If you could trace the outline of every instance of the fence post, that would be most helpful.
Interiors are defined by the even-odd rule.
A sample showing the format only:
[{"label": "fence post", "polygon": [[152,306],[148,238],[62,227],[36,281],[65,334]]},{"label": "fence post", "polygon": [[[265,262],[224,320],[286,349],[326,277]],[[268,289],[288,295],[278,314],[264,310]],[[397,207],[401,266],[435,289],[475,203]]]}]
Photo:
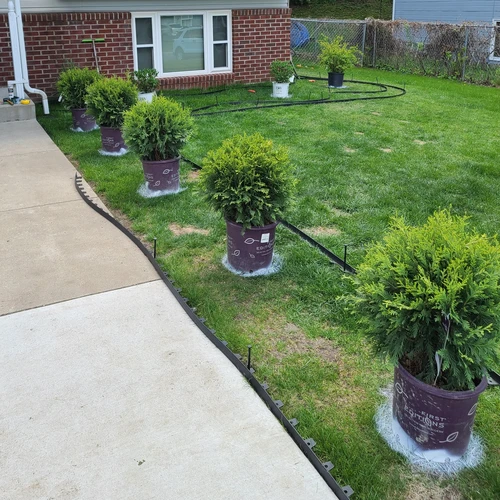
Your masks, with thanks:
[{"label": "fence post", "polygon": [[315,20],[314,28],[314,32],[315,36],[314,37],[315,47],[314,52],[315,58],[316,60],[319,52],[318,35],[319,26],[318,25],[319,21],[317,20]]},{"label": "fence post", "polygon": [[464,54],[463,60],[462,75],[462,80],[465,80],[466,66],[467,60],[468,44],[469,32],[469,28],[467,25],[465,28]]},{"label": "fence post", "polygon": [[362,43],[362,51],[361,49],[362,55],[361,62],[361,66],[364,66],[365,49],[366,35],[366,31],[367,29],[366,24],[366,20],[363,24]]},{"label": "fence post", "polygon": [[373,21],[374,29],[373,47],[372,62],[372,67],[375,68],[376,58],[376,47],[377,39],[376,35],[377,31],[377,22],[375,21]]}]

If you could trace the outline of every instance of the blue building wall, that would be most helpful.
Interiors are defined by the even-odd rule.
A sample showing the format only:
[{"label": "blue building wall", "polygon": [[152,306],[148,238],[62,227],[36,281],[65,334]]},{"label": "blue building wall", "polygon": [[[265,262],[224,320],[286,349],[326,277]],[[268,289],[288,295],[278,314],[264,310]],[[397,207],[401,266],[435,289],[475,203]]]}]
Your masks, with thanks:
[{"label": "blue building wall", "polygon": [[493,20],[500,20],[500,0],[393,0],[393,19],[404,19],[409,21],[432,22],[458,23],[467,22],[475,22],[483,24],[491,24]]}]

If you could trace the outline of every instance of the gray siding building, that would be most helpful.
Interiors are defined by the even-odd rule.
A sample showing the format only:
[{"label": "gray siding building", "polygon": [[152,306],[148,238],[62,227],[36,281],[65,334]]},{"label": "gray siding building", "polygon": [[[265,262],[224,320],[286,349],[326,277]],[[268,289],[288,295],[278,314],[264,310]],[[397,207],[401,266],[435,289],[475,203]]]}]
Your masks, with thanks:
[{"label": "gray siding building", "polygon": [[393,0],[393,20],[404,19],[410,21],[455,23],[472,22],[482,24],[492,24],[497,21],[500,21],[500,0]]}]

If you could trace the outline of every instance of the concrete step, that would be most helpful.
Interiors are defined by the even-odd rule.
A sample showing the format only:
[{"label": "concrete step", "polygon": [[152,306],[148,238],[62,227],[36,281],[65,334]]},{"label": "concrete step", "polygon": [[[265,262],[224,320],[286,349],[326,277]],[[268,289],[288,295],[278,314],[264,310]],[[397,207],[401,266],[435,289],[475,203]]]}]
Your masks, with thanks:
[{"label": "concrete step", "polygon": [[12,105],[3,103],[3,98],[8,96],[7,87],[0,89],[0,123],[19,121],[36,120],[35,107],[34,103],[30,100],[30,104],[25,105],[23,104],[16,104]]},{"label": "concrete step", "polygon": [[36,119],[35,108],[34,102],[30,101],[30,104],[25,105],[21,104],[10,105],[8,104],[0,104],[0,123],[19,121],[34,120]]}]

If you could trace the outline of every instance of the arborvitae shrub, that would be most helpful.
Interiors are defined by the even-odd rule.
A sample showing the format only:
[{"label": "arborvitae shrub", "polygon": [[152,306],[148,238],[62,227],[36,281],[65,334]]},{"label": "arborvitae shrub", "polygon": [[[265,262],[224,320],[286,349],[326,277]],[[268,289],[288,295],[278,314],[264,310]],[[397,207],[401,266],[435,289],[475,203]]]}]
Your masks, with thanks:
[{"label": "arborvitae shrub", "polygon": [[[358,288],[354,301],[355,313],[359,315],[360,325],[371,340],[375,351],[395,364],[399,362],[416,377],[424,382],[452,390],[472,389],[482,376],[484,367],[498,360],[500,317],[500,246],[495,238],[490,238],[469,228],[466,217],[452,216],[449,211],[440,211],[433,214],[422,227],[411,227],[401,218],[394,218],[384,239],[369,248],[355,278]],[[438,377],[438,362],[442,364]]]}]

